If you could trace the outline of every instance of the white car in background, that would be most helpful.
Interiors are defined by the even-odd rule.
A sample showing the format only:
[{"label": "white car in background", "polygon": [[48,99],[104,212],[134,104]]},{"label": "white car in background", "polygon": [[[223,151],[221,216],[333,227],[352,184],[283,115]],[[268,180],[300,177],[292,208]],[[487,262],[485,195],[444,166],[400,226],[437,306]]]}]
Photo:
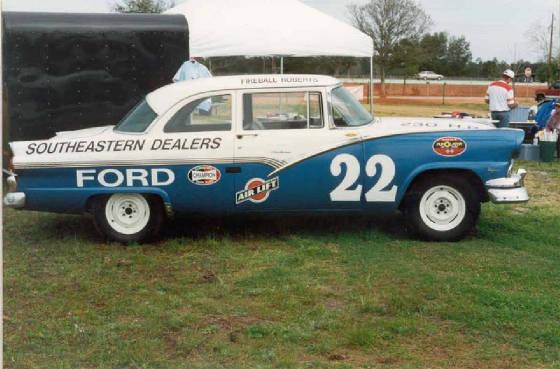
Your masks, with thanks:
[{"label": "white car in background", "polygon": [[443,75],[437,74],[431,71],[422,71],[417,75],[417,79],[428,80],[441,80],[445,77]]}]

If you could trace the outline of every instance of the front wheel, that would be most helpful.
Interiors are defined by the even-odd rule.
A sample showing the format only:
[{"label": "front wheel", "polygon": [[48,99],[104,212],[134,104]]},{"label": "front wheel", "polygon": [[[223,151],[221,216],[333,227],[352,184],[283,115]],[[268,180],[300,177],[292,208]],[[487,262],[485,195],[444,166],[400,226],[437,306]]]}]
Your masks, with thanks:
[{"label": "front wheel", "polygon": [[109,239],[124,243],[143,242],[157,235],[161,228],[164,218],[164,210],[163,205],[160,199],[154,196],[149,196],[133,193],[118,193],[107,196],[102,196],[94,199],[92,208],[95,224],[99,231]]},{"label": "front wheel", "polygon": [[424,179],[414,185],[407,197],[404,210],[407,221],[415,232],[425,239],[433,241],[457,241],[465,237],[475,226],[480,213],[480,200],[474,188],[470,186],[468,182],[459,177],[450,177],[441,175]]}]

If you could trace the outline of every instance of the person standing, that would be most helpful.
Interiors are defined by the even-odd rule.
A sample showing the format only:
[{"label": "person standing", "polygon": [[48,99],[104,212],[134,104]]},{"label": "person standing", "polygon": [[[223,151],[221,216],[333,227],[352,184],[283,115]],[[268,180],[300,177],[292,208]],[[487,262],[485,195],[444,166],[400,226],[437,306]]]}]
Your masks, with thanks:
[{"label": "person standing", "polygon": [[511,83],[516,74],[510,69],[503,72],[501,79],[493,82],[489,85],[485,101],[489,106],[492,120],[498,120],[498,127],[503,128],[509,127],[510,117],[510,111],[518,106],[514,98],[514,92]]},{"label": "person standing", "polygon": [[[560,133],[560,101],[555,102],[555,109],[552,113],[548,121],[545,129],[548,131],[552,132],[557,131],[555,132]],[[557,158],[559,158],[560,160],[560,136],[559,136],[556,143]]]}]

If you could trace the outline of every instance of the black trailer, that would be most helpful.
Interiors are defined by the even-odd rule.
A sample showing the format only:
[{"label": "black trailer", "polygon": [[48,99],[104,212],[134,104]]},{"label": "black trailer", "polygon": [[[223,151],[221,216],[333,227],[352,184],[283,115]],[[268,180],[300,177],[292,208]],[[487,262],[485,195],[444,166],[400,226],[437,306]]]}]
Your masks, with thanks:
[{"label": "black trailer", "polygon": [[4,141],[41,139],[51,137],[56,131],[71,130],[96,126],[115,124],[148,92],[169,83],[177,69],[188,57],[188,27],[184,16],[180,15],[37,13],[23,12],[3,12],[3,69],[4,115],[3,119]]}]

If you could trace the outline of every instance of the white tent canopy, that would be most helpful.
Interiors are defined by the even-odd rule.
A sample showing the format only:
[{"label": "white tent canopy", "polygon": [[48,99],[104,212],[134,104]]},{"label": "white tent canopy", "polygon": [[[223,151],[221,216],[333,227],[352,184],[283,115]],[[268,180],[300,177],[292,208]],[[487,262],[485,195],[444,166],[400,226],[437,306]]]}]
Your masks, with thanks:
[{"label": "white tent canopy", "polygon": [[182,14],[186,17],[189,29],[190,55],[198,57],[243,56],[335,56],[368,57],[373,56],[373,45],[370,37],[349,25],[302,3],[297,0],[188,0],[164,12],[170,14]]}]

